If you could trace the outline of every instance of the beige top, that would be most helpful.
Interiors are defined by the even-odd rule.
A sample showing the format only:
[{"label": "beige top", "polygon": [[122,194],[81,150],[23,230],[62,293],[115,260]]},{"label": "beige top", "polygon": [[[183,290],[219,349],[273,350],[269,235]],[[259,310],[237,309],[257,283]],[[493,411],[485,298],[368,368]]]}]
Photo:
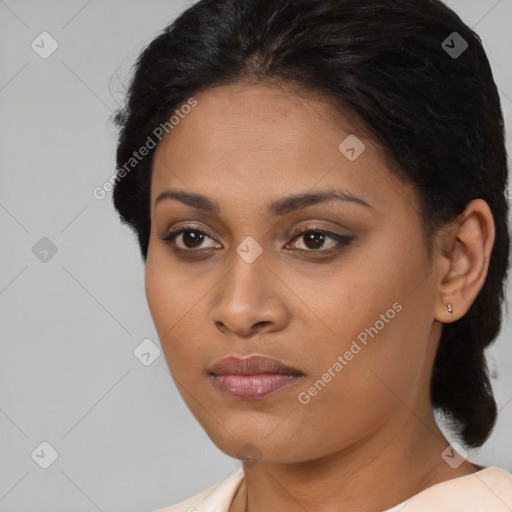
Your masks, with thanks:
[{"label": "beige top", "polygon": [[[417,512],[463,512],[512,512],[512,474],[503,469],[492,466],[482,469],[472,474],[456,478],[433,485],[399,504],[383,512]],[[243,466],[222,481],[183,501],[173,506],[158,510],[154,512],[228,512],[229,508],[237,490],[244,480]]]}]

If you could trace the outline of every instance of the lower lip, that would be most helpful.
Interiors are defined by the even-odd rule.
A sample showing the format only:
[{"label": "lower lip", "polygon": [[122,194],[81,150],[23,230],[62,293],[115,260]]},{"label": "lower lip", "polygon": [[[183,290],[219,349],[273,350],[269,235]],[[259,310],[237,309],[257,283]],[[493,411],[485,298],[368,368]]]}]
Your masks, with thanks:
[{"label": "lower lip", "polygon": [[216,386],[222,390],[234,396],[246,399],[255,399],[262,398],[279,389],[288,386],[299,379],[302,375],[291,375],[272,373],[266,374],[255,374],[251,375],[229,374],[213,375],[213,381]]}]

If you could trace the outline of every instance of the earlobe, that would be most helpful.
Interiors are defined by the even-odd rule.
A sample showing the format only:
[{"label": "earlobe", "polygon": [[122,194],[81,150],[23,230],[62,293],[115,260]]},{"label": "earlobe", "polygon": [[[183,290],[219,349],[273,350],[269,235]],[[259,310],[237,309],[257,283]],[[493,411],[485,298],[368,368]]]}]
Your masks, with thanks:
[{"label": "earlobe", "polygon": [[439,273],[438,294],[439,301],[435,317],[440,322],[447,323],[457,320],[464,316],[471,306],[483,286],[487,273],[495,235],[495,228],[492,213],[486,202],[480,198],[470,202],[456,224],[444,238],[444,250],[437,267],[443,270]]}]

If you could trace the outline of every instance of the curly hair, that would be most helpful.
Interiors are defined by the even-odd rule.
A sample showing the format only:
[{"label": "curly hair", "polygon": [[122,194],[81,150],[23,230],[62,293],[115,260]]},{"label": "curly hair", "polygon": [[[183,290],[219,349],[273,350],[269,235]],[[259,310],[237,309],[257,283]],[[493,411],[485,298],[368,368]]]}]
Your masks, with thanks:
[{"label": "curly hair", "polygon": [[[126,164],[160,126],[169,126],[169,116],[193,94],[213,86],[239,82],[255,83],[265,81],[290,84],[321,96],[338,110],[361,124],[384,153],[391,171],[417,191],[429,256],[437,229],[460,214],[472,199],[483,198],[493,213],[496,235],[485,283],[467,313],[461,319],[444,325],[432,372],[430,394],[432,406],[445,414],[466,446],[482,446],[495,425],[497,414],[484,351],[498,335],[502,321],[502,306],[509,261],[507,165],[503,116],[498,91],[479,36],[440,0],[200,0],[187,9],[144,48],[136,62],[124,105],[115,112],[114,121],[119,129],[113,201],[123,223],[128,224],[136,233],[144,263],[147,257],[150,231],[150,188],[154,147],[127,172]],[[455,41],[468,47],[457,55],[447,49],[455,47]]]}]

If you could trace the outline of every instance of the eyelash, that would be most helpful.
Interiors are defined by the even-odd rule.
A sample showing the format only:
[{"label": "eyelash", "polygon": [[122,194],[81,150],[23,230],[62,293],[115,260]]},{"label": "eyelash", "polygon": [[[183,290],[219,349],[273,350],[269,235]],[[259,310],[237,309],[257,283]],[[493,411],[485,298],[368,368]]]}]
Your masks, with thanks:
[{"label": "eyelash", "polygon": [[[305,228],[307,229],[296,231],[293,235],[291,242],[293,242],[306,234],[315,233],[320,233],[326,235],[327,238],[330,238],[339,242],[337,246],[328,250],[317,250],[299,249],[299,251],[310,253],[320,253],[328,255],[340,251],[351,243],[353,239],[353,237],[342,235],[318,228]],[[211,238],[207,233],[193,226],[183,226],[177,230],[171,231],[163,237],[159,238],[169,244],[174,252],[179,253],[192,253],[201,251],[203,249],[187,249],[177,248],[173,246],[173,242],[176,237],[185,232],[196,232]]]}]

